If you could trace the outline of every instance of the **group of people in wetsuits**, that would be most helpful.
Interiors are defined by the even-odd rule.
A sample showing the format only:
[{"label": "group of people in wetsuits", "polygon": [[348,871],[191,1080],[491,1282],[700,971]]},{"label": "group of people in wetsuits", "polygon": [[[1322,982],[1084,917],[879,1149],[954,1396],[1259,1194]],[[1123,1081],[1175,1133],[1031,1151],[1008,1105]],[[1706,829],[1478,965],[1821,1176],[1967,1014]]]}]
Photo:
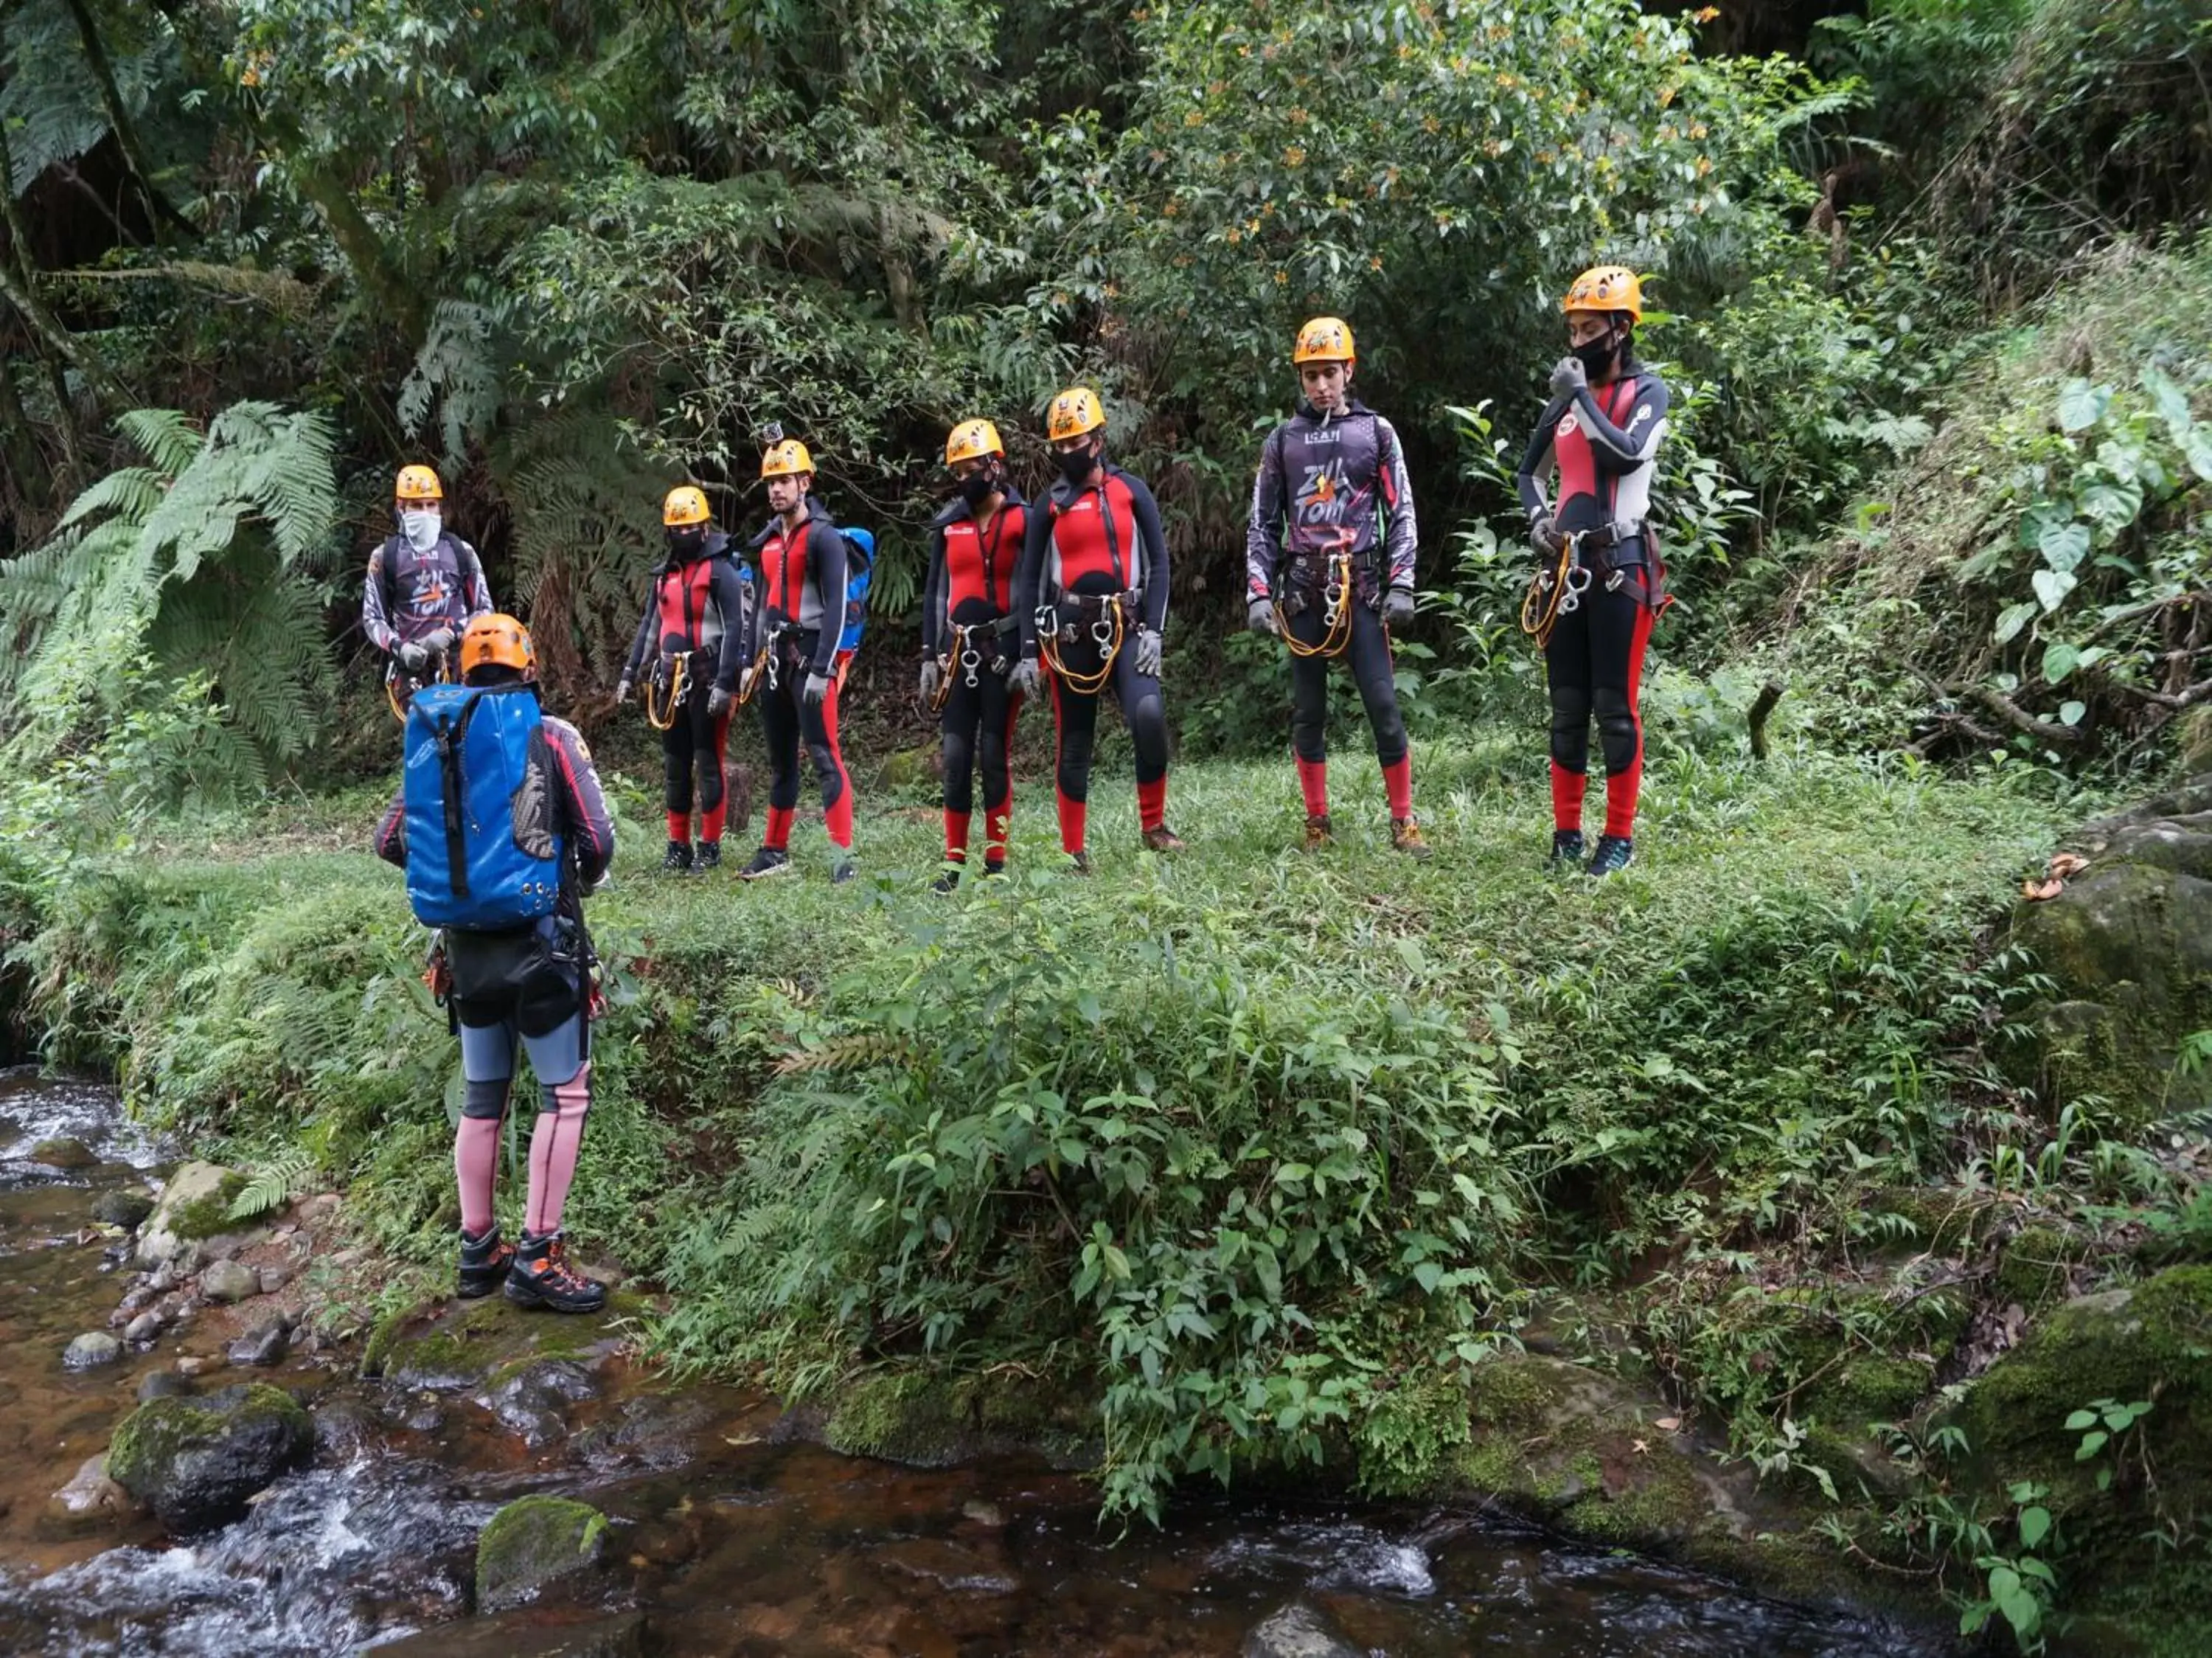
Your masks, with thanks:
[{"label": "group of people in wetsuits", "polygon": [[[918,692],[941,721],[945,858],[934,889],[954,890],[969,864],[976,771],[981,772],[984,872],[1004,869],[1012,801],[1010,753],[1020,707],[1042,692],[1052,698],[1060,844],[1072,870],[1088,871],[1088,779],[1100,701],[1111,691],[1132,738],[1142,846],[1170,854],[1184,844],[1165,821],[1170,748],[1160,679],[1169,596],[1169,549],[1152,491],[1105,454],[1107,416],[1095,391],[1074,387],[1048,405],[1046,436],[1058,475],[1036,503],[1015,488],[999,430],[988,418],[962,420],[945,444],[954,494],[932,522]],[[733,709],[758,696],[773,776],[764,841],[741,874],[752,881],[787,871],[803,748],[819,784],[835,881],[853,875],[853,792],[836,738],[852,549],[814,490],[814,461],[804,442],[778,439],[760,467],[773,516],[738,558],[696,485],[672,489],[663,504],[665,554],[617,687],[621,700],[641,690],[664,742],[668,870],[717,868],[726,807],[726,751]],[[1664,564],[1648,514],[1668,393],[1633,351],[1642,284],[1628,268],[1602,265],[1578,275],[1562,301],[1570,343],[1519,467],[1549,690],[1553,863],[1606,877],[1630,864],[1644,759],[1639,687],[1651,626],[1667,606]],[[1291,353],[1301,393],[1294,414],[1263,441],[1253,487],[1245,546],[1247,626],[1284,641],[1293,675],[1291,741],[1309,851],[1332,838],[1325,741],[1328,662],[1346,660],[1369,717],[1397,849],[1421,859],[1431,851],[1413,810],[1410,750],[1395,695],[1389,633],[1413,618],[1416,529],[1413,495],[1396,430],[1353,394],[1354,336],[1344,320],[1320,316],[1297,331]],[[588,951],[556,943],[582,928],[580,896],[611,865],[614,835],[588,752],[571,726],[546,719],[538,787],[517,792],[576,849],[561,914],[521,934],[450,938],[446,960],[467,1088],[455,1153],[462,1212],[459,1294],[500,1287],[522,1305],[593,1311],[605,1292],[565,1264],[557,1227],[589,1100]],[[395,533],[372,554],[362,622],[388,659],[386,686],[398,712],[420,686],[458,672],[468,684],[534,680],[534,651],[521,624],[496,613],[475,550],[444,529],[437,475],[410,466],[398,478]],[[504,1245],[491,1219],[491,1177],[518,1050],[526,1047],[543,1088],[523,1240]],[[1592,848],[1583,820],[1593,720],[1607,779],[1602,828]],[[406,863],[404,802],[396,799],[376,838],[380,856]]]}]

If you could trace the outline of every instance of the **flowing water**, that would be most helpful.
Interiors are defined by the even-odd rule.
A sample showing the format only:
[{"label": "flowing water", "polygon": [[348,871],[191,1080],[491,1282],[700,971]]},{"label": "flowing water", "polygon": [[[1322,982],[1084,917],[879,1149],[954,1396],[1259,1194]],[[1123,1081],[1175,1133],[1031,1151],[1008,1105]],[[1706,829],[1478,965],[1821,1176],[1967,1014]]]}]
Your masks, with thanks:
[{"label": "flowing water", "polygon": [[[73,1334],[106,1327],[120,1287],[87,1219],[98,1191],[137,1179],[163,1150],[122,1127],[107,1090],[0,1073],[0,1652],[81,1655],[332,1655],[391,1644],[409,1655],[566,1652],[726,1655],[1115,1655],[1121,1658],[1237,1654],[1255,1627],[1291,1600],[1316,1609],[1356,1650],[1414,1658],[1475,1653],[1510,1658],[1935,1658],[1945,1649],[1874,1622],[1772,1603],[1700,1576],[1561,1540],[1474,1510],[1218,1497],[1182,1504],[1164,1530],[1102,1533],[1093,1491],[1076,1477],[1011,1462],[925,1471],[841,1456],[780,1434],[778,1412],[758,1397],[711,1388],[660,1393],[615,1362],[562,1373],[591,1393],[556,1411],[352,1381],[327,1356],[295,1362],[270,1378],[309,1399],[319,1421],[315,1464],[270,1488],[239,1522],[206,1536],[172,1541],[150,1520],[61,1521],[46,1503],[132,1407],[139,1380],[172,1356],[157,1349],[77,1376],[64,1374],[58,1355]],[[611,1564],[587,1594],[491,1619],[470,1615],[475,1538],[499,1503],[530,1490],[578,1496],[616,1519]],[[100,1161],[70,1172],[29,1162],[27,1149],[57,1135],[80,1139]]]}]

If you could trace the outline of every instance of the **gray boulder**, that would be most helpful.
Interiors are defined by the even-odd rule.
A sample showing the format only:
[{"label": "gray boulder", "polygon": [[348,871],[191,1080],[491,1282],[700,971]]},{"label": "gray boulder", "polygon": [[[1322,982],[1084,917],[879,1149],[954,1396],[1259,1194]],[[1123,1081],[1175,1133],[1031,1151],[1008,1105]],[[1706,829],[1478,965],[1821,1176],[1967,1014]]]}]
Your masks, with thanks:
[{"label": "gray boulder", "polygon": [[283,1473],[304,1465],[313,1453],[313,1427],[307,1412],[291,1396],[265,1384],[238,1384],[200,1398],[161,1397],[140,1406],[118,1427],[107,1454],[107,1473],[136,1499],[149,1505],[173,1533],[185,1533],[222,1524],[242,1514],[249,1499]]}]

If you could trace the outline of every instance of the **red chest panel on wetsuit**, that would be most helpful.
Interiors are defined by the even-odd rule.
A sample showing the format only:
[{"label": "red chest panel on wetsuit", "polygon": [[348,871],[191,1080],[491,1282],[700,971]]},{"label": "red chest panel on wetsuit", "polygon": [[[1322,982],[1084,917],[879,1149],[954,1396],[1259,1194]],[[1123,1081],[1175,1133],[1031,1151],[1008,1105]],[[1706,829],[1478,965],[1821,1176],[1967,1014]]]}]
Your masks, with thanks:
[{"label": "red chest panel on wetsuit", "polygon": [[1119,592],[1136,585],[1138,545],[1132,495],[1122,479],[1109,476],[1102,487],[1087,490],[1054,514],[1052,544],[1059,561],[1060,585],[1065,591],[1088,594]]},{"label": "red chest panel on wetsuit", "polygon": [[711,603],[712,560],[702,558],[660,574],[656,587],[659,637],[665,647],[672,634],[687,646],[694,649],[708,642],[704,636]]},{"label": "red chest panel on wetsuit", "polygon": [[793,538],[779,530],[763,545],[763,570],[765,582],[764,607],[795,620],[800,616],[804,594],[809,576],[807,551],[811,520]]},{"label": "red chest panel on wetsuit", "polygon": [[[1555,429],[1553,437],[1554,460],[1558,470],[1557,513],[1564,519],[1567,505],[1580,497],[1594,500],[1601,509],[1600,516],[1609,516],[1617,485],[1616,479],[1600,473],[1591,442],[1583,426],[1578,407],[1571,403]],[[1605,387],[1592,387],[1592,396],[1613,423],[1618,426],[1636,402],[1637,381],[1632,377]]]},{"label": "red chest panel on wetsuit", "polygon": [[972,518],[956,521],[945,527],[947,613],[956,621],[981,619],[981,613],[962,616],[963,606],[977,606],[994,617],[1010,612],[1012,578],[1025,533],[1025,510],[1021,505],[1011,503],[1002,507],[988,528],[980,528]]}]

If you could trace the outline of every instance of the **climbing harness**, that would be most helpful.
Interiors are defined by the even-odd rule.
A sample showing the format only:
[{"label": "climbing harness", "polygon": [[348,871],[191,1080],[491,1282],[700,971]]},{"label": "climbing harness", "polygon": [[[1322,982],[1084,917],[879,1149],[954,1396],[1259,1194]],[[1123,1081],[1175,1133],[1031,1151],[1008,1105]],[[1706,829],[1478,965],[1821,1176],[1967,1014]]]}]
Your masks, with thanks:
[{"label": "climbing harness", "polygon": [[[1110,680],[1115,659],[1125,637],[1124,595],[1074,595],[1066,602],[1076,609],[1073,617],[1066,616],[1060,606],[1047,605],[1036,611],[1036,622],[1042,657],[1060,684],[1078,696],[1098,695]],[[1083,637],[1079,626],[1085,614],[1092,615],[1088,631],[1091,642],[1099,651],[1101,661],[1094,672],[1078,673],[1067,667],[1060,647],[1075,644]],[[1095,600],[1098,608],[1092,613],[1085,600]]]},{"label": "climbing harness", "polygon": [[772,631],[766,633],[760,649],[750,667],[741,676],[736,699],[737,705],[742,707],[750,703],[764,681],[773,686],[775,679],[773,655],[776,633]]},{"label": "climbing harness", "polygon": [[436,669],[428,677],[418,680],[401,668],[395,655],[387,664],[384,684],[389,708],[395,720],[404,724],[407,716],[405,709],[402,706],[398,691],[398,684],[404,677],[414,690],[432,683],[453,683],[452,653],[441,653],[437,659]]},{"label": "climbing harness", "polygon": [[[644,686],[645,716],[654,729],[664,731],[672,728],[679,716],[690,690],[690,652],[677,652],[659,657],[655,673]],[[665,686],[657,704],[655,688]]]},{"label": "climbing harness", "polygon": [[1520,625],[1523,632],[1534,638],[1539,650],[1545,649],[1559,618],[1576,613],[1591,581],[1590,570],[1578,562],[1577,553],[1582,537],[1579,533],[1564,536],[1556,563],[1536,570],[1521,607]]},{"label": "climbing harness", "polygon": [[1329,579],[1322,584],[1323,629],[1320,640],[1310,645],[1292,634],[1286,619],[1279,613],[1277,628],[1291,654],[1301,659],[1332,658],[1343,655],[1351,638],[1353,597],[1351,552],[1347,548],[1331,554],[1328,564]]}]

